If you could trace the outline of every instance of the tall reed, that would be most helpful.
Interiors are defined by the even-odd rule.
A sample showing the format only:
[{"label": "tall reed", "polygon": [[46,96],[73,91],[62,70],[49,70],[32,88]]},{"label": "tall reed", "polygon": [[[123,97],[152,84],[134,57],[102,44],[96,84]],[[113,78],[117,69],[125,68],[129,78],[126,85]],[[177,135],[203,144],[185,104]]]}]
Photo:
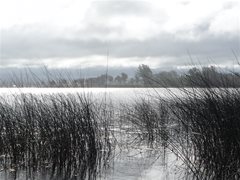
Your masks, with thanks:
[{"label": "tall reed", "polygon": [[26,176],[31,176],[28,178],[33,178],[29,172],[40,172],[49,173],[51,178],[64,179],[69,179],[74,177],[74,179],[96,179],[97,175],[101,172],[102,168],[106,167],[111,149],[109,135],[108,133],[109,129],[107,121],[107,115],[99,117],[100,109],[89,97],[77,94],[71,95],[55,94],[57,95],[43,95],[39,96],[31,94],[23,94],[18,96],[11,96],[10,99],[2,97],[0,103],[0,153],[1,157],[0,162],[0,168],[6,171],[13,171],[17,173],[18,171],[27,172]]},{"label": "tall reed", "polygon": [[[158,145],[164,146],[177,155],[183,161],[183,167],[186,167],[185,172],[185,179],[208,180],[213,180],[240,179],[240,103],[240,90],[236,88],[220,87],[211,88],[207,77],[201,75],[202,82],[206,83],[205,88],[178,88],[178,93],[169,90],[170,98],[156,97],[146,101],[139,101],[126,111],[129,115],[128,119],[136,131],[138,131],[140,141],[147,141],[151,146],[153,142]],[[158,103],[154,102],[157,98]]]},{"label": "tall reed", "polygon": [[181,128],[182,138],[186,139],[182,144],[178,144],[183,148],[180,152],[186,161],[186,165],[190,168],[192,174],[195,179],[217,179],[221,180],[230,179],[240,179],[240,110],[240,93],[238,89],[220,89],[222,88],[212,89],[202,89],[197,91],[193,90],[191,92],[185,91],[187,98],[175,100],[175,108],[172,108],[176,120]]}]

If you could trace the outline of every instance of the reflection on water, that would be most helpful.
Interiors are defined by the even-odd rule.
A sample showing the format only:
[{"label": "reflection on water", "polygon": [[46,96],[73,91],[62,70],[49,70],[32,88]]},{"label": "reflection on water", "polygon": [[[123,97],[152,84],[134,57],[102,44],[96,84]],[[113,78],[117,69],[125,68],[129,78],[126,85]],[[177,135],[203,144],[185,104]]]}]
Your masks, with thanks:
[{"label": "reflection on water", "polygon": [[176,88],[0,88],[0,94],[1,96],[6,95],[10,95],[14,94],[14,95],[23,93],[44,94],[49,94],[64,93],[62,94],[75,93],[86,94],[91,95],[96,98],[96,97],[100,96],[101,97],[106,96],[111,99],[115,101],[124,100],[122,101],[134,99],[141,97],[156,97],[160,96],[163,97],[167,97],[171,96],[172,92],[174,92],[174,94],[181,94],[180,90]]},{"label": "reflection on water", "polygon": [[164,180],[172,180],[176,179],[173,172],[172,174],[171,172],[174,168],[174,166],[168,166],[168,163],[176,161],[176,159],[172,154],[168,154],[168,158],[172,158],[170,160],[166,159],[165,160],[161,154],[164,152],[148,149],[134,149],[136,150],[130,149],[132,150],[122,152],[119,156],[115,158],[114,163],[114,167],[107,177],[106,179],[119,180],[126,180],[124,179],[133,180],[157,180],[155,179]]},{"label": "reflection on water", "polygon": [[[167,159],[163,159],[163,156],[161,156],[161,152],[155,150],[147,149],[134,149],[130,150],[124,150],[114,158],[114,160],[108,170],[97,179],[100,180],[160,180],[174,180],[180,177],[175,174],[176,170],[175,163],[176,165],[176,157],[172,153],[168,153]],[[51,178],[50,174],[47,170],[44,174],[44,171],[32,173],[34,172],[17,171],[19,172],[13,171],[4,171],[0,173],[0,180],[24,180],[28,179],[35,180],[46,180]],[[63,179],[59,177],[55,177],[50,179],[58,180]],[[27,173],[29,178],[25,178]]]}]

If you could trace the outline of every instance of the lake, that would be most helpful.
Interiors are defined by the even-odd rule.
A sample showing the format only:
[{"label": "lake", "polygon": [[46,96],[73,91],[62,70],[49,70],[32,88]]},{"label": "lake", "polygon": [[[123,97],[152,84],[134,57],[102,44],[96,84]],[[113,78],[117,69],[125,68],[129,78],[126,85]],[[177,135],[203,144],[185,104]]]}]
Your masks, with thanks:
[{"label": "lake", "polygon": [[[110,168],[104,173],[100,179],[121,180],[173,180],[180,176],[177,173],[178,164],[181,163],[173,153],[167,150],[160,148],[156,150],[155,148],[150,148],[145,145],[131,145],[129,146],[125,144],[125,141],[119,138],[119,142],[122,143],[123,149],[116,148],[116,150],[113,162],[110,163]],[[126,103],[130,104],[140,98],[145,98],[149,99],[161,97],[172,97],[172,92],[179,94],[182,93],[177,89],[171,88],[167,89],[163,88],[0,88],[0,96],[2,97],[11,99],[13,95],[27,94],[29,93],[37,95],[62,94],[77,94],[75,93],[83,94],[89,96],[97,101],[101,101],[110,102],[113,104],[113,107],[118,107],[122,103]],[[6,178],[6,176],[4,173],[0,173],[0,179],[2,180]],[[126,132],[122,131],[123,132],[116,132],[117,137],[122,137],[122,134]],[[26,178],[24,176],[18,180]],[[7,178],[11,179],[9,175]]]},{"label": "lake", "polygon": [[[11,96],[12,94],[17,95],[23,93],[23,94],[27,94],[29,93],[38,95],[43,94],[56,94],[60,93],[65,94],[72,94],[77,93],[82,94],[98,99],[110,99],[114,102],[126,102],[138,99],[139,98],[149,98],[168,97],[170,98],[177,94],[179,97],[182,93],[183,94],[179,89],[175,88],[0,88],[0,95],[3,96]],[[190,91],[193,89],[189,88],[185,88]]]}]

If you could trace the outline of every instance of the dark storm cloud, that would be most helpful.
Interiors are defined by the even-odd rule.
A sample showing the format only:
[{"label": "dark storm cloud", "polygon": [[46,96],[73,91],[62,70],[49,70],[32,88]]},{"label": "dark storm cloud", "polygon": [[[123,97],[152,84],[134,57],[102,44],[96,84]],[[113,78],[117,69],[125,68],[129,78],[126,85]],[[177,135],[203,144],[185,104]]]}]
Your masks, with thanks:
[{"label": "dark storm cloud", "polygon": [[[226,34],[218,35],[206,34],[198,40],[194,40],[176,37],[176,34],[161,34],[155,37],[144,40],[131,39],[127,40],[112,40],[106,41],[94,38],[88,39],[82,39],[77,36],[71,39],[42,33],[37,31],[29,32],[20,31],[20,29],[10,29],[6,30],[3,30],[1,34],[1,58],[2,64],[7,64],[14,60],[23,59],[29,60],[29,63],[38,59],[55,58],[74,58],[95,55],[105,55],[108,47],[111,55],[111,56],[128,58],[135,57],[176,57],[177,62],[179,57],[186,56],[187,52],[191,52],[191,54],[200,58],[205,57],[209,57],[225,59],[229,57],[229,55],[233,49],[239,51],[240,38],[236,34],[235,36]],[[207,23],[202,25],[196,26],[195,30],[196,34],[201,34],[202,32],[206,32],[209,26]]]},{"label": "dark storm cloud", "polygon": [[[168,35],[162,35],[162,36],[144,41],[141,42],[137,41],[129,41],[124,45],[123,43],[121,49],[116,47],[114,53],[118,56],[126,56],[124,57],[135,56],[145,57],[147,56],[151,57],[166,56],[173,56],[175,57],[185,55],[188,50],[199,56],[204,55],[216,55],[225,53],[231,49],[236,48],[240,41],[235,37],[230,38],[220,37],[210,37],[202,39],[198,41],[185,40],[181,39],[176,39],[172,36]],[[120,47],[121,45],[116,44],[114,45]]]},{"label": "dark storm cloud", "polygon": [[92,40],[85,40],[69,39],[62,37],[57,37],[53,35],[49,34],[42,34],[37,32],[31,33],[25,33],[19,32],[15,30],[11,31],[9,28],[7,31],[2,31],[1,36],[1,58],[3,62],[5,58],[6,59],[42,59],[49,58],[80,57],[92,54],[92,55],[97,54],[101,54],[104,43],[98,40],[90,39]]}]

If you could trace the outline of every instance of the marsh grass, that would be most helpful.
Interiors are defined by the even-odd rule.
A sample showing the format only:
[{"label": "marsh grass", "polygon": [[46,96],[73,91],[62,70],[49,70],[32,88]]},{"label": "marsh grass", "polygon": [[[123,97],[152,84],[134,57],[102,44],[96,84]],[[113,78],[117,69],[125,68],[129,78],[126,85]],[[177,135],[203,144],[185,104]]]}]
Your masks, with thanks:
[{"label": "marsh grass", "polygon": [[139,137],[141,141],[144,141],[146,142],[150,145],[148,146],[152,146],[156,145],[156,142],[161,142],[164,144],[167,139],[168,136],[167,125],[169,119],[168,115],[167,110],[163,104],[159,103],[153,103],[153,102],[143,98],[142,99],[138,99],[133,105],[128,107],[125,111],[126,115],[125,118],[129,119],[128,123],[130,123],[132,128],[130,129],[132,132],[136,132],[137,136]]},{"label": "marsh grass", "polygon": [[[18,172],[24,172],[26,177],[32,179],[39,175],[46,179],[94,179],[101,177],[101,173],[108,165],[113,148],[116,144],[121,151],[129,148],[146,147],[145,145],[164,154],[162,160],[166,161],[166,151],[171,151],[181,159],[185,179],[208,180],[236,180],[240,178],[240,90],[236,88],[228,88],[234,86],[234,82],[230,82],[223,78],[219,78],[216,84],[208,74],[200,74],[196,79],[186,76],[193,86],[189,88],[178,88],[179,94],[167,89],[171,98],[155,97],[150,97],[136,100],[133,104],[125,104],[120,111],[107,105],[106,99],[101,102],[97,102],[87,96],[78,94],[70,95],[59,94],[51,95],[35,95],[31,94],[11,95],[10,98],[1,97],[0,102],[0,170],[12,173],[17,178]],[[50,74],[46,74],[48,82],[55,82]],[[18,80],[13,84],[23,84],[26,79]],[[41,80],[37,81],[39,87],[43,86]],[[193,88],[201,82],[201,88]],[[60,80],[57,84],[62,87]],[[66,84],[71,84],[71,80]]]},{"label": "marsh grass", "polygon": [[26,178],[34,178],[34,173],[39,173],[49,174],[50,179],[95,179],[107,165],[108,159],[111,152],[108,122],[109,114],[99,112],[103,110],[88,97],[79,94],[69,95],[58,94],[52,95],[43,95],[39,96],[30,94],[24,94],[16,96],[11,96],[10,99],[2,97],[0,103],[0,156],[0,169],[7,172],[11,171],[17,174],[19,171],[26,172]]},{"label": "marsh grass", "polygon": [[[159,145],[168,149],[168,151],[172,151],[175,155],[181,159],[183,168],[185,173],[184,178],[200,180],[204,179],[209,180],[213,180],[240,179],[240,91],[238,88],[219,87],[211,88],[211,84],[209,84],[208,78],[206,75],[199,77],[205,84],[205,88],[182,88],[178,88],[179,94],[169,90],[170,99],[160,97],[152,98],[149,100],[140,100],[134,103],[131,107],[126,110],[128,116],[126,116],[133,128],[137,133],[139,142],[147,142],[149,146],[155,148]],[[198,83],[192,79],[190,80],[194,83]]]},{"label": "marsh grass", "polygon": [[239,179],[240,177],[240,120],[240,93],[238,89],[214,88],[216,89],[203,89],[199,91],[192,91],[192,94],[185,90],[186,98],[182,99],[176,99],[175,102],[174,108],[171,108],[176,120],[181,128],[182,139],[184,139],[178,148],[181,147],[180,153],[195,179],[217,179],[221,180],[230,179]]},{"label": "marsh grass", "polygon": [[[157,162],[158,158],[164,168],[168,166],[167,153],[168,144],[171,131],[170,125],[172,124],[169,118],[169,113],[166,105],[164,104],[167,102],[160,102],[155,99],[151,98],[145,98],[137,99],[132,105],[124,106],[124,117],[125,127],[127,127],[125,132],[131,136],[127,138],[128,143],[128,147],[132,149],[139,149],[140,154],[144,152],[144,148],[150,152],[154,153],[154,158],[155,156]],[[158,152],[158,154],[155,153]]]}]

